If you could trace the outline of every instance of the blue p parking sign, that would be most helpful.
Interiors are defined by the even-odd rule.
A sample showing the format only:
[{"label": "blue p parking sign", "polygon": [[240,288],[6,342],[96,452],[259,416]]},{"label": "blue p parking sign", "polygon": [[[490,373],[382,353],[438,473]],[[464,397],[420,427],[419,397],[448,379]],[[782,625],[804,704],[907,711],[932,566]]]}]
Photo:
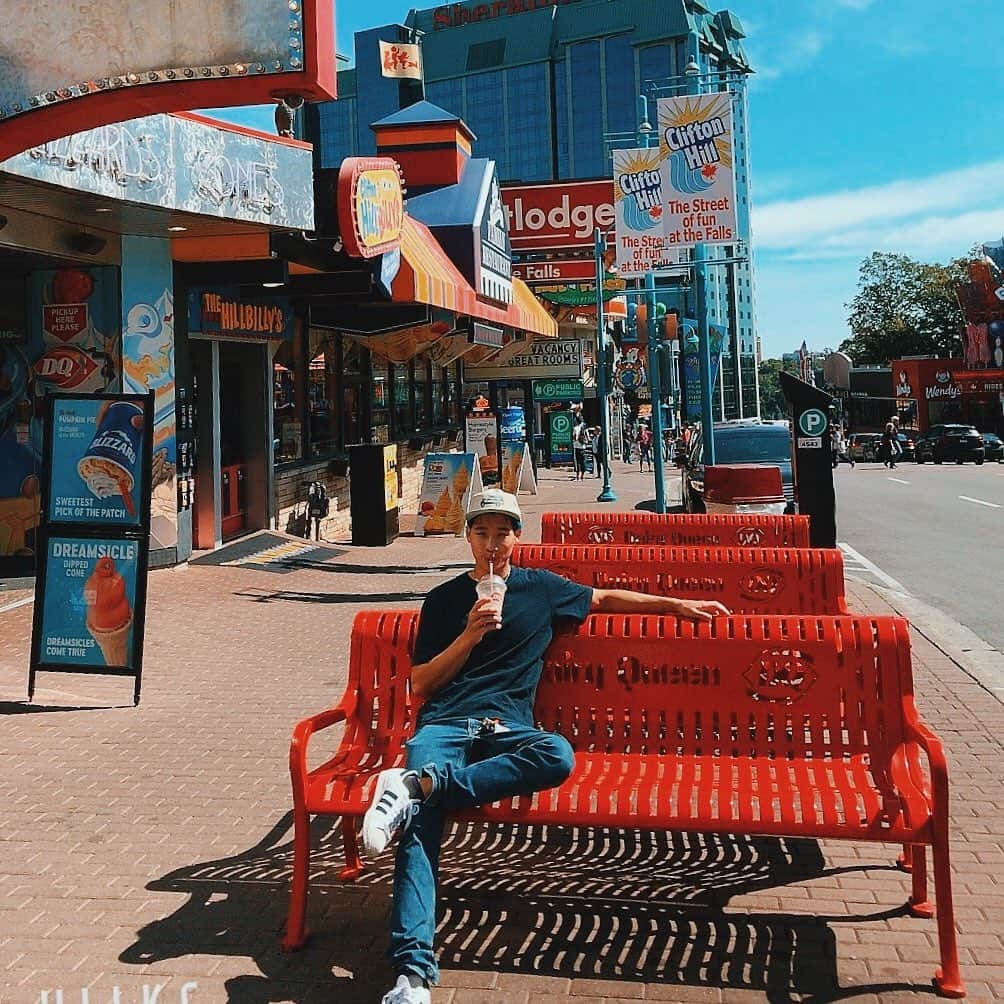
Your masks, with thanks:
[{"label": "blue p parking sign", "polygon": [[801,413],[798,420],[798,424],[801,431],[805,436],[816,437],[822,436],[826,430],[828,423],[827,415],[822,411],[818,409],[807,409]]}]

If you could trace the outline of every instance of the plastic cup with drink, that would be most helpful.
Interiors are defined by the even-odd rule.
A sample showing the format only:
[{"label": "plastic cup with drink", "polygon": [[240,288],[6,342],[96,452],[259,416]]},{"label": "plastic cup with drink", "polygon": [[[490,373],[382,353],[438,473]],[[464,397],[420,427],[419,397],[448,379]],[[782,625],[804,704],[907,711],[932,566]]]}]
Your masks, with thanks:
[{"label": "plastic cup with drink", "polygon": [[479,601],[486,599],[491,601],[491,606],[489,607],[496,616],[496,622],[500,626],[503,603],[507,587],[504,579],[494,573],[494,561],[490,565],[490,573],[476,582],[476,594]]}]

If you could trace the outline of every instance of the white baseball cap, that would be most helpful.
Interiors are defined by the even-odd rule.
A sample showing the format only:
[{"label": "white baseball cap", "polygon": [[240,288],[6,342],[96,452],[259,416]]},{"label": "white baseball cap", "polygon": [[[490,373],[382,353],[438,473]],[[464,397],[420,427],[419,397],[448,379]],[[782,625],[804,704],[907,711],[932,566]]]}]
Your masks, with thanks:
[{"label": "white baseball cap", "polygon": [[508,517],[513,521],[515,529],[521,529],[522,517],[520,508],[517,499],[513,494],[497,489],[489,489],[471,498],[466,520],[469,525],[476,517],[486,514],[500,514]]}]

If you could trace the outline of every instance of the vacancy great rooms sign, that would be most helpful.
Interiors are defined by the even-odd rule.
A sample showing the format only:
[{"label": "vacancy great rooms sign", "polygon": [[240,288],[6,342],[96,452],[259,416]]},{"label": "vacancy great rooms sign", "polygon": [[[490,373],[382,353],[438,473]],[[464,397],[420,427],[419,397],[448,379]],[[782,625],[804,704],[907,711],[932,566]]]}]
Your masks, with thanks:
[{"label": "vacancy great rooms sign", "polygon": [[434,26],[436,30],[459,27],[464,25],[492,19],[581,2],[581,0],[495,0],[495,2],[475,4],[455,3],[438,7],[434,12]]}]

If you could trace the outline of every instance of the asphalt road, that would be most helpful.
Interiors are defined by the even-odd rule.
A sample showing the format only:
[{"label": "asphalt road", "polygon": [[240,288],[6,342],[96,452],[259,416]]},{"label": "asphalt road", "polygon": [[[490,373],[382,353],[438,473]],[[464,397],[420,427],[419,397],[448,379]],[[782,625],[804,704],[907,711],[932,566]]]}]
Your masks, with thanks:
[{"label": "asphalt road", "polygon": [[[902,463],[891,471],[880,463],[858,463],[854,470],[843,464],[836,470],[837,540],[848,544],[913,595],[945,612],[996,648],[1004,652],[1004,611],[1001,601],[1004,584],[1004,465],[994,463],[957,465],[951,462],[941,465]],[[844,556],[850,573],[855,573],[853,557]]]}]

